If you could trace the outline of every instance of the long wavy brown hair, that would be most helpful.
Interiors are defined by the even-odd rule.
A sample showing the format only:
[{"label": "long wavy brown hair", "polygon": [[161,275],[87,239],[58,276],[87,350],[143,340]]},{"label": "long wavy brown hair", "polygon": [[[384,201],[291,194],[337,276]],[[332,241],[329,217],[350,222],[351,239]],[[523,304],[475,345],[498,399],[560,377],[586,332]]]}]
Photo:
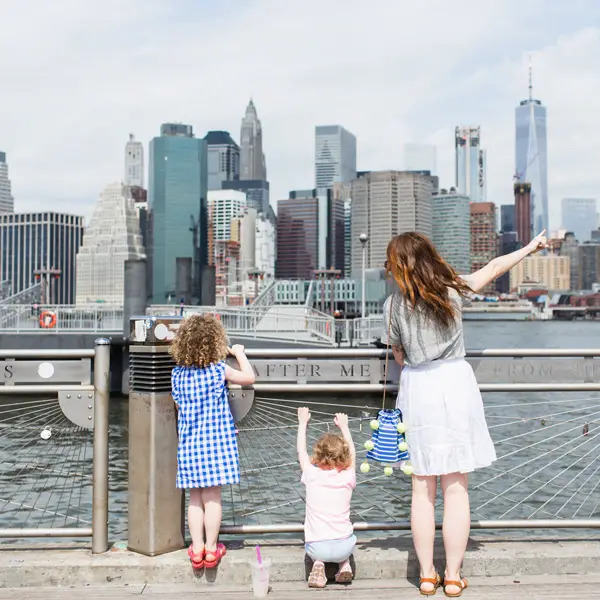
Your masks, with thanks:
[{"label": "long wavy brown hair", "polygon": [[191,315],[182,321],[168,350],[179,366],[192,367],[206,367],[212,364],[217,363],[225,359],[228,351],[225,331],[221,323],[213,315]]},{"label": "long wavy brown hair", "polygon": [[403,296],[409,301],[413,308],[421,307],[429,317],[442,326],[448,327],[456,317],[455,308],[449,297],[449,288],[453,288],[463,297],[473,292],[449,264],[442,258],[428,238],[416,232],[407,232],[393,238],[388,244],[387,253],[386,269],[392,276],[398,285]]},{"label": "long wavy brown hair", "polygon": [[342,436],[332,433],[325,434],[316,442],[311,459],[312,464],[324,470],[334,470],[343,471],[351,466],[352,461],[349,444]]}]

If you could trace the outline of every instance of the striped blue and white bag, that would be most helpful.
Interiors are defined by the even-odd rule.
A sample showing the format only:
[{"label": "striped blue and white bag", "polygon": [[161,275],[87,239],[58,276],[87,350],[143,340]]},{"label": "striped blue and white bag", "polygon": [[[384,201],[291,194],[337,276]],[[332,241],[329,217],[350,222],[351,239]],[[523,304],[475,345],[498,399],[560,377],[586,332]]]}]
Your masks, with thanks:
[{"label": "striped blue and white bag", "polygon": [[374,429],[371,438],[374,445],[373,449],[367,452],[366,458],[381,463],[391,464],[409,460],[409,454],[406,448],[405,434],[398,431],[398,427],[402,422],[402,412],[398,409],[383,409],[379,411],[377,419],[378,427]]}]

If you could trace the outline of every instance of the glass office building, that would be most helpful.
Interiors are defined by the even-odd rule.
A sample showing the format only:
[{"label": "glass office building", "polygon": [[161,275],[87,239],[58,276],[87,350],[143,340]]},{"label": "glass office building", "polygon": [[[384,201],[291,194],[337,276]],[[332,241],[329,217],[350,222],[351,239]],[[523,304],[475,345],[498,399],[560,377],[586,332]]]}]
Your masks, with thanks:
[{"label": "glass office building", "polygon": [[597,230],[598,219],[597,206],[597,200],[594,198],[562,198],[562,216],[561,221],[562,227],[568,232],[574,233],[578,242],[583,242],[591,240],[592,230]]},{"label": "glass office building", "polygon": [[193,295],[198,300],[200,293],[201,270],[207,261],[207,146],[205,140],[195,138],[191,125],[175,124],[163,124],[161,128],[161,135],[150,142],[148,199],[152,225],[151,259],[152,279],[152,302],[159,304],[172,301],[177,292],[177,259],[192,259]]},{"label": "glass office building", "polygon": [[540,101],[532,97],[532,89],[530,80],[529,91],[529,98],[520,102],[515,111],[515,179],[519,182],[526,182],[531,184],[531,222],[535,235],[544,229],[549,230],[548,182],[547,177],[547,124],[546,109]]},{"label": "glass office building", "polygon": [[449,193],[434,194],[432,198],[432,241],[440,254],[459,274],[469,274],[471,269],[470,258],[470,201],[468,196],[451,190]]},{"label": "glass office building", "polygon": [[348,183],[356,178],[356,139],[354,135],[339,125],[317,126],[315,130],[315,188],[322,188],[332,187],[335,182]]}]

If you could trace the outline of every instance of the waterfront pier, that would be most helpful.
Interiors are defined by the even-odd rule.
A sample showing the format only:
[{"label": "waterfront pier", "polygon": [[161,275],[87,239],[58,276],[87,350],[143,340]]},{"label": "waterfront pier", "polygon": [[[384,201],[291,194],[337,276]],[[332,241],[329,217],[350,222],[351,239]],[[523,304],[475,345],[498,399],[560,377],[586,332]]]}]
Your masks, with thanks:
[{"label": "waterfront pier", "polygon": [[[385,388],[387,407],[393,405],[399,372],[393,362],[385,373],[386,350],[371,348],[330,348],[301,346],[247,350],[258,377],[251,389],[231,388],[230,403],[238,425],[242,480],[224,491],[222,536],[229,552],[216,572],[194,575],[186,558],[183,497],[174,489],[175,415],[170,395],[168,343],[179,317],[133,319],[129,345],[129,398],[110,398],[110,346],[104,338],[85,350],[0,350],[0,426],[3,432],[0,459],[0,598],[86,598],[177,597],[196,592],[207,598],[251,598],[250,563],[257,543],[273,561],[270,597],[292,599],[315,593],[323,597],[413,598],[417,564],[409,534],[410,479],[399,471],[387,477],[381,465],[371,464],[369,473],[358,472],[351,514],[359,542],[354,557],[356,580],[347,589],[333,584],[324,591],[309,591],[306,585],[307,564],[301,540],[304,503],[295,456],[296,408],[307,404],[314,415],[309,428],[309,442],[330,428],[335,411],[347,411],[360,463],[365,459],[364,443],[370,436],[369,420],[382,406]],[[465,598],[600,598],[600,450],[600,349],[486,349],[467,353],[484,394],[486,415],[499,460],[471,477],[472,533],[464,567],[472,585]],[[444,568],[441,539],[435,563]]]}]

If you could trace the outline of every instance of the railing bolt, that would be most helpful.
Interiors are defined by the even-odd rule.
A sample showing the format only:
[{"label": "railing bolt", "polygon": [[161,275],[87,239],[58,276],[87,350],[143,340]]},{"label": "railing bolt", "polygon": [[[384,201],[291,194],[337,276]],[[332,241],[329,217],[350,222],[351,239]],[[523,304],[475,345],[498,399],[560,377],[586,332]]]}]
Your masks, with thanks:
[{"label": "railing bolt", "polygon": [[93,407],[94,406],[90,404],[89,406],[88,404],[88,408],[90,411]]},{"label": "railing bolt", "polygon": [[71,394],[67,394],[67,399],[71,399]]},{"label": "railing bolt", "polygon": [[83,397],[81,396],[83,395],[79,394],[77,395],[78,399],[81,399]]}]

